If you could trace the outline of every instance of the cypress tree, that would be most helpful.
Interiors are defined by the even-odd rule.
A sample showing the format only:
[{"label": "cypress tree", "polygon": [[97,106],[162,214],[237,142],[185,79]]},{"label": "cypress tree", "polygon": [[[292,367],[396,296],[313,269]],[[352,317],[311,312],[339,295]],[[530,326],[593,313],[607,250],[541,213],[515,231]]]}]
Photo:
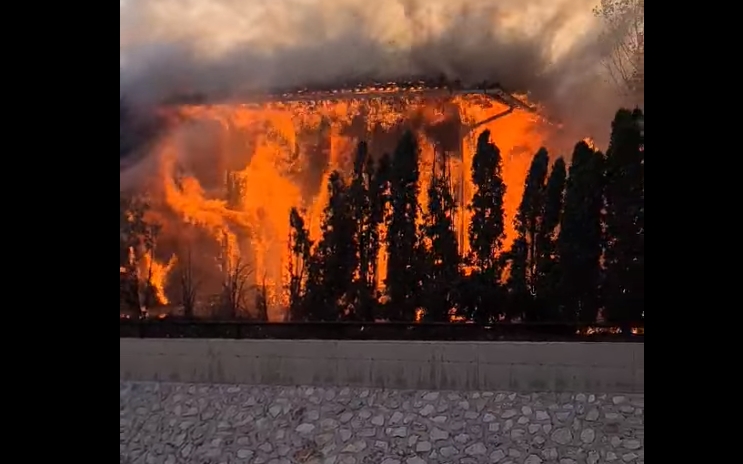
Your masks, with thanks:
[{"label": "cypress tree", "polygon": [[605,314],[608,321],[627,326],[642,319],[644,312],[644,140],[643,125],[644,117],[641,110],[630,111],[623,109],[618,111],[612,124],[612,132],[606,160],[606,242],[604,295],[605,299]]},{"label": "cypress tree", "polygon": [[536,292],[538,239],[542,225],[546,187],[545,183],[548,171],[549,157],[547,150],[542,147],[533,158],[526,178],[524,191],[515,220],[515,228],[518,235],[511,253],[511,271],[508,284],[513,299],[525,307],[514,309],[528,320],[532,320],[537,317],[533,312],[534,306],[531,301]]},{"label": "cypress tree", "polygon": [[418,215],[419,171],[418,166],[419,150],[416,138],[412,132],[408,131],[403,135],[396,148],[390,170],[390,197],[391,213],[387,233],[388,255],[389,253],[387,278],[385,283],[392,309],[389,314],[393,320],[414,321],[417,304],[416,298],[421,283],[417,228],[416,222]]},{"label": "cypress tree", "polygon": [[354,275],[358,265],[356,244],[354,238],[355,228],[347,189],[340,174],[336,171],[329,177],[329,202],[325,209],[321,228],[322,236],[310,260],[305,313],[313,320],[328,321],[337,320],[347,316],[345,312],[348,307]]},{"label": "cypress tree", "polygon": [[451,192],[445,164],[443,169],[433,175],[428,190],[428,209],[424,231],[430,245],[426,258],[427,266],[427,274],[423,284],[424,294],[424,305],[426,309],[426,320],[437,322],[445,322],[449,320],[448,311],[457,304],[454,300],[454,289],[458,280],[459,262],[458,246],[454,227],[453,216],[455,205]]},{"label": "cypress tree", "polygon": [[471,262],[477,270],[468,279],[471,284],[466,292],[477,296],[475,301],[470,303],[471,317],[481,322],[486,322],[498,316],[495,307],[502,302],[500,295],[500,280],[502,265],[498,258],[505,234],[504,219],[504,198],[506,187],[502,177],[502,161],[500,151],[495,144],[490,142],[490,132],[486,129],[478,138],[476,151],[472,164],[472,179],[475,190],[469,208],[472,215],[468,233],[471,250]]},{"label": "cypress tree", "polygon": [[542,214],[541,225],[536,241],[537,247],[536,279],[535,290],[542,317],[547,320],[554,320],[558,319],[556,293],[559,281],[559,256],[557,252],[557,239],[556,230],[561,219],[566,179],[566,166],[563,158],[558,158],[554,163],[549,177],[547,181],[544,206]]},{"label": "cypress tree", "polygon": [[559,293],[564,319],[588,323],[595,322],[599,307],[599,286],[601,274],[602,234],[602,226],[601,217],[603,205],[603,154],[595,151],[584,142],[579,142],[575,147],[566,186],[564,213],[561,220],[557,245],[560,257],[560,276]]}]

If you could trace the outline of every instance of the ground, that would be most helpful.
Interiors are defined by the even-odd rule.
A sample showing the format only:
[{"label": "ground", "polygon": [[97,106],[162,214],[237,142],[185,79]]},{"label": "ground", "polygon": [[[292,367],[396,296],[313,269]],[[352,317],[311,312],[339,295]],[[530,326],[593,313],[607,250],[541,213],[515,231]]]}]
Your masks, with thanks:
[{"label": "ground", "polygon": [[414,391],[338,388],[256,386],[126,382],[120,381],[120,462],[136,464],[216,463],[275,464],[305,463],[322,464],[439,464],[448,463],[555,464],[644,463],[644,395],[568,394],[547,393]]}]

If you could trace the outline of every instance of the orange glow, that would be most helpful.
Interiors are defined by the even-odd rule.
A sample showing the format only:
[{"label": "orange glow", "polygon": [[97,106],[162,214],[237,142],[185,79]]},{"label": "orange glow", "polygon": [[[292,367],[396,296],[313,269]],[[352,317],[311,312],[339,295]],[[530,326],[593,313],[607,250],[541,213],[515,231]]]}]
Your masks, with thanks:
[{"label": "orange glow", "polygon": [[[507,110],[506,106],[481,95],[459,95],[435,100],[410,97],[393,100],[379,99],[332,101],[269,102],[261,104],[184,105],[165,109],[173,126],[154,151],[160,169],[149,190],[154,197],[154,208],[160,208],[159,221],[168,221],[174,214],[181,222],[195,227],[222,245],[221,269],[231,269],[240,260],[251,267],[253,284],[266,283],[270,320],[283,320],[287,305],[289,212],[292,207],[304,209],[312,240],[319,239],[322,213],[328,199],[327,182],[330,172],[335,169],[350,173],[358,140],[368,140],[374,157],[379,156],[380,145],[372,134],[384,133],[399,125],[416,128],[420,143],[420,202],[424,209],[427,202],[426,189],[434,168],[436,138],[428,128],[440,127],[453,120],[454,133],[443,150],[447,152],[454,196],[460,206],[455,216],[461,250],[468,251],[467,229],[470,215],[461,205],[469,202],[473,193],[470,173],[476,138],[483,130],[488,129],[503,158],[503,175],[507,188],[505,200],[506,248],[512,243],[515,234],[513,220],[523,192],[525,176],[533,155],[549,138],[550,130],[536,115],[519,109],[485,124],[477,124]],[[163,283],[176,261],[172,259],[166,264],[152,263],[152,278],[160,303],[168,304]],[[225,199],[227,175],[240,186],[238,198]],[[379,258],[379,289],[386,274],[386,253],[383,246]],[[168,228],[177,235],[178,226]],[[392,152],[394,145],[382,149]]]},{"label": "orange glow", "polygon": [[[621,327],[586,327],[588,328],[576,330],[576,334],[581,335],[611,334],[621,334],[622,332]],[[630,329],[630,330],[633,335],[644,335],[644,327],[634,327]]]},{"label": "orange glow", "polygon": [[168,262],[164,264],[150,258],[150,254],[145,254],[139,264],[139,272],[140,278],[145,284],[149,278],[149,283],[154,290],[157,302],[162,305],[169,305],[169,300],[165,293],[165,285],[166,279],[169,273],[175,265],[177,260],[173,255]]},{"label": "orange glow", "polygon": [[597,147],[594,140],[590,137],[587,137],[582,140],[593,150],[597,150]]}]

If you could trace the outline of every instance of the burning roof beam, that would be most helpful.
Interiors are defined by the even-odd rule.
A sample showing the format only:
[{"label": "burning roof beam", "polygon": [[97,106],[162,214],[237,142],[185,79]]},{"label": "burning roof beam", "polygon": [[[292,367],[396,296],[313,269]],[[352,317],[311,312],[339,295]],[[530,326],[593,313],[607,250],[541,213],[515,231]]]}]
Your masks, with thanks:
[{"label": "burning roof beam", "polygon": [[[347,87],[313,89],[309,88],[300,88],[252,95],[242,99],[242,106],[259,106],[272,103],[325,102],[333,102],[345,100],[370,100],[393,99],[405,97],[430,98],[450,98],[466,95],[479,95],[493,100],[507,107],[507,110],[466,127],[465,134],[473,131],[477,128],[508,115],[517,109],[531,113],[550,125],[554,123],[540,113],[536,107],[522,100],[503,89],[500,85],[484,82],[476,86],[464,87],[458,82],[448,83],[440,79],[435,81],[424,80],[382,84],[377,83],[366,85],[361,84]],[[167,102],[171,104],[208,104],[207,99],[202,95],[181,95]]]},{"label": "burning roof beam", "polygon": [[[272,92],[265,94],[255,94],[243,100],[244,104],[260,104],[276,102],[327,101],[392,98],[408,96],[435,97],[452,97],[460,95],[483,95],[510,107],[536,113],[536,108],[521,100],[506,91],[498,84],[483,83],[478,86],[467,88],[456,82],[452,84],[424,81],[363,85],[330,89],[320,89],[302,88]],[[195,94],[183,94],[165,102],[173,104],[189,104],[208,103],[206,96]]]},{"label": "burning roof beam", "polygon": [[250,103],[279,102],[309,101],[361,99],[397,98],[405,96],[438,97],[452,97],[460,95],[483,95],[499,102],[509,107],[536,113],[536,108],[522,101],[504,90],[498,85],[492,85],[475,88],[461,88],[454,86],[447,86],[403,85],[391,83],[384,86],[376,86],[314,91],[305,89],[260,97]]},{"label": "burning roof beam", "polygon": [[477,128],[481,126],[506,116],[512,113],[516,109],[512,106],[509,106],[509,108],[502,112],[485,119],[474,124],[468,126],[466,132],[472,132]]}]

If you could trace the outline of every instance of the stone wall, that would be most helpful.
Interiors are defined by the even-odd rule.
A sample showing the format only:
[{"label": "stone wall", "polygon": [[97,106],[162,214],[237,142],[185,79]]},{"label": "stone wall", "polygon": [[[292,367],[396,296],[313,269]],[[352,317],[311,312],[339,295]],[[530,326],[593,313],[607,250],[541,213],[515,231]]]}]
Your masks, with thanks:
[{"label": "stone wall", "polygon": [[417,390],[428,390],[594,392],[639,393],[644,392],[644,343],[439,342],[403,341],[255,340],[158,339],[121,339],[120,343],[120,378],[126,380],[281,385],[336,385]]},{"label": "stone wall", "polygon": [[120,462],[133,464],[220,463],[269,464],[468,464],[489,463],[512,464],[555,464],[644,463],[644,394],[558,393],[521,393],[506,391],[423,391],[337,387],[291,387],[228,385],[202,385],[121,381],[120,386]]}]

